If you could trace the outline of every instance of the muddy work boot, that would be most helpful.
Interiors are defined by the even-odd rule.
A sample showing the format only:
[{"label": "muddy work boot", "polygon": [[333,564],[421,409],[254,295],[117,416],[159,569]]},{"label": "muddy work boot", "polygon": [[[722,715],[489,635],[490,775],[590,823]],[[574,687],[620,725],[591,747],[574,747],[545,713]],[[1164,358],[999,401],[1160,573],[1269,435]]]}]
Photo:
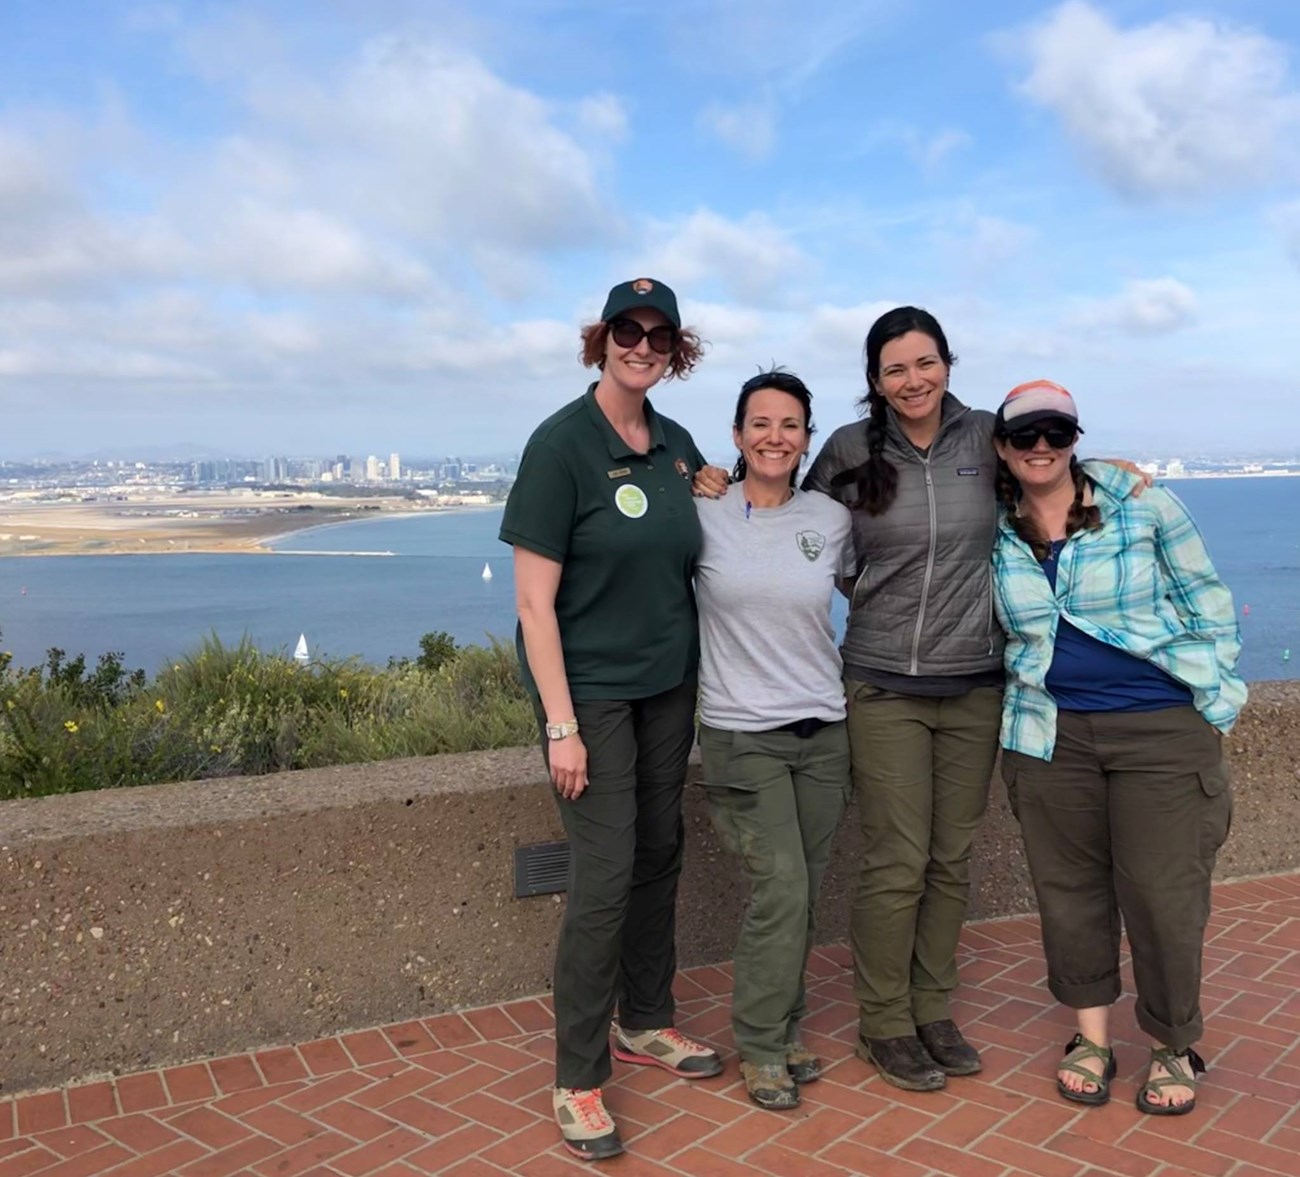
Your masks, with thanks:
[{"label": "muddy work boot", "polygon": [[769,1063],[757,1064],[742,1060],[740,1070],[750,1099],[760,1107],[769,1110],[785,1110],[795,1108],[800,1102],[800,1094],[786,1066],[779,1063]]},{"label": "muddy work boot", "polygon": [[860,1037],[857,1052],[859,1056],[872,1063],[885,1081],[901,1089],[916,1091],[942,1090],[947,1081],[943,1071],[929,1054],[916,1035],[891,1038],[874,1038]]},{"label": "muddy work boot", "polygon": [[951,1076],[964,1076],[976,1074],[983,1068],[978,1051],[965,1038],[952,1020],[945,1019],[917,1026],[917,1035],[927,1052],[945,1074]]},{"label": "muddy work boot", "polygon": [[821,1078],[822,1072],[822,1061],[801,1042],[797,1040],[786,1045],[786,1068],[794,1082],[801,1085],[813,1082]]}]

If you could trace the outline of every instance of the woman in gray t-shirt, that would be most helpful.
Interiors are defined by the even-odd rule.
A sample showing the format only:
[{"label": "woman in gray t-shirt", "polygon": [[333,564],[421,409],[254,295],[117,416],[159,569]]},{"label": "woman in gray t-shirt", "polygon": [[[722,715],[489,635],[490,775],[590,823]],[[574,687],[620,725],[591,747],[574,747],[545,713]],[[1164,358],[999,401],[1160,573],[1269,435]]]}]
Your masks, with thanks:
[{"label": "woman in gray t-shirt", "polygon": [[798,1026],[806,1012],[804,971],[813,936],[815,903],[835,832],[851,786],[844,692],[830,609],[834,589],[855,570],[849,510],[824,495],[800,491],[793,485],[811,437],[811,394],[796,376],[779,370],[760,374],[742,386],[732,434],[741,453],[731,494],[697,501],[704,543],[695,578],[701,635],[700,742],[710,816],[723,844],[739,857],[752,891],[734,956],[733,1029],[748,1094],[761,1108],[786,1109],[799,1104],[798,1085],[820,1077],[821,1062],[799,1041]]}]

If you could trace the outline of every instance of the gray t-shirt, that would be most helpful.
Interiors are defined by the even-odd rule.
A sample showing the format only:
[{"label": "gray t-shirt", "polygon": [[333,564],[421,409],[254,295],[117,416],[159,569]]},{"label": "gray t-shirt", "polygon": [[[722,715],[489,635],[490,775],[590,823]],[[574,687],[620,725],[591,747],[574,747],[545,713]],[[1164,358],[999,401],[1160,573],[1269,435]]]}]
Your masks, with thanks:
[{"label": "gray t-shirt", "polygon": [[845,718],[842,664],[829,614],[837,579],[853,576],[855,566],[849,509],[820,493],[798,491],[782,506],[768,509],[748,508],[742,485],[735,485],[720,500],[696,499],[704,543],[695,578],[701,639],[700,716],[705,725],[731,731],[765,731],[809,717],[831,722]]}]

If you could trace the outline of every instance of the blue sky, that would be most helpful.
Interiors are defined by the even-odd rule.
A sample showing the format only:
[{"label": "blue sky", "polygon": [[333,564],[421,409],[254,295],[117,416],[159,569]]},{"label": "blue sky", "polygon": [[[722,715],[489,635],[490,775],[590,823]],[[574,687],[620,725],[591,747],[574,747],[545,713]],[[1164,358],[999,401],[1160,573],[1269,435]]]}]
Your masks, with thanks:
[{"label": "blue sky", "polygon": [[854,417],[863,334],[878,312],[906,301],[935,311],[959,356],[952,387],[967,403],[993,408],[1014,383],[1044,375],[1074,390],[1092,442],[1107,452],[1148,455],[1300,452],[1300,377],[1291,345],[1300,330],[1300,7],[1284,0],[1183,4],[934,0],[673,0],[612,5],[563,0],[322,0],[244,4],[5,0],[0,5],[0,457],[190,445],[219,453],[477,453],[517,451],[534,423],[585,387],[576,338],[613,282],[647,273],[671,284],[711,349],[694,377],[656,389],[656,405],[688,426],[707,454],[727,457],[734,392],[758,367],[780,362],[811,384],[821,432]]}]

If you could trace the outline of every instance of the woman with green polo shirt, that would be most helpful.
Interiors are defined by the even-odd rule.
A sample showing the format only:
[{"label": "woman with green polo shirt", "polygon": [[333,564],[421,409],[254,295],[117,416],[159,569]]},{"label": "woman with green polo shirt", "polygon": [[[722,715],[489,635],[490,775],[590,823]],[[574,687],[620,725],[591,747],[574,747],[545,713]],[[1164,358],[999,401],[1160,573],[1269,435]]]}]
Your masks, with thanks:
[{"label": "woman with green polo shirt", "polygon": [[557,1069],[553,1106],[565,1146],[583,1159],[603,1159],[623,1150],[599,1089],[611,1072],[609,1035],[616,1004],[618,1013],[613,1054],[622,1061],[655,1065],[689,1080],[714,1075],[723,1069],[718,1053],[674,1030],[675,894],[682,857],[682,793],[693,730],[699,641],[692,581],[702,541],[690,481],[704,463],[687,430],[655,411],[646,395],[662,378],[687,377],[703,354],[697,333],[683,329],[674,293],[660,282],[640,277],[612,288],[599,321],[583,329],[582,360],[601,373],[585,394],[542,422],[528,442],[504,515],[499,537],[514,547],[520,668],[542,727],[543,748],[570,847],[568,902],[559,938],[554,975]]}]

